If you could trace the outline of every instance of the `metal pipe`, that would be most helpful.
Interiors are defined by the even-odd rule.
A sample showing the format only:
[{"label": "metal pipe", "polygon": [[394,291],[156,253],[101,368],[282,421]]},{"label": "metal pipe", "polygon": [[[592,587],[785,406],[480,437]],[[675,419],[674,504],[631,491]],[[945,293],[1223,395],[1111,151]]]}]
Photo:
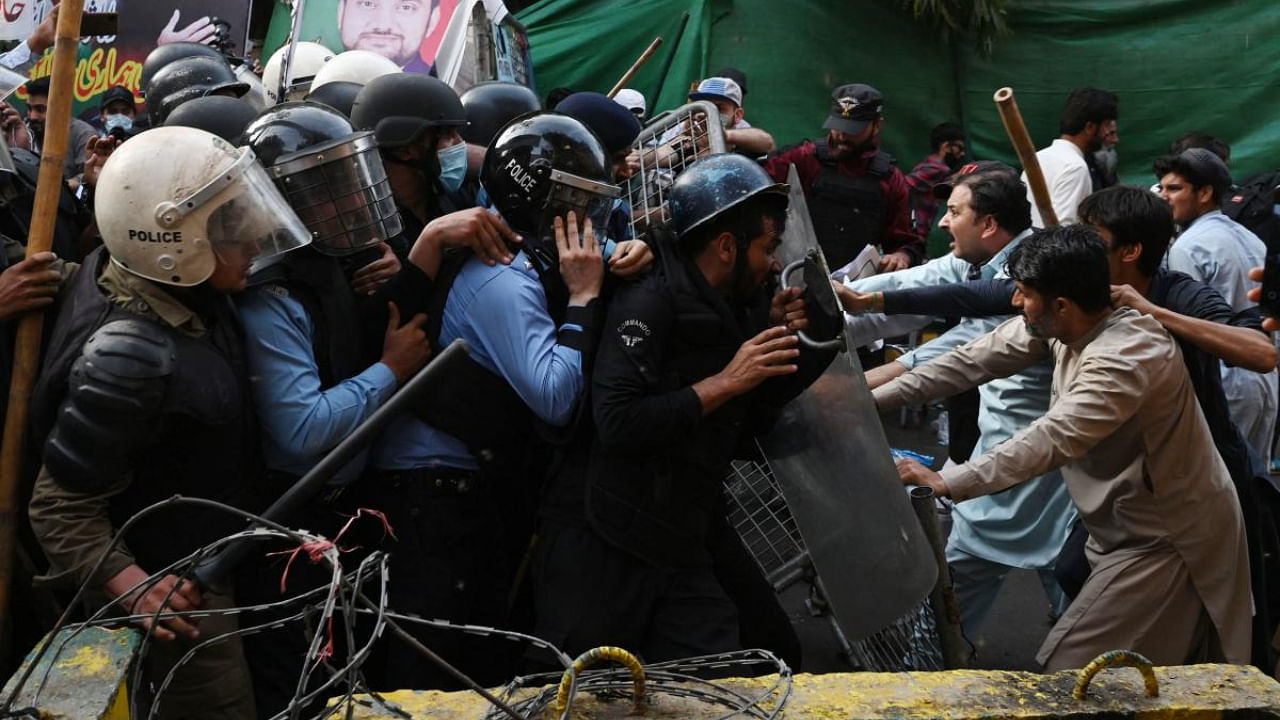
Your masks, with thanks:
[{"label": "metal pipe", "polygon": [[943,656],[944,668],[949,669],[964,668],[967,663],[964,640],[961,631],[961,620],[958,602],[955,595],[944,553],[941,530],[934,502],[934,493],[931,487],[917,486],[908,491],[912,507],[933,551],[938,567],[937,579],[929,598],[934,617]]}]

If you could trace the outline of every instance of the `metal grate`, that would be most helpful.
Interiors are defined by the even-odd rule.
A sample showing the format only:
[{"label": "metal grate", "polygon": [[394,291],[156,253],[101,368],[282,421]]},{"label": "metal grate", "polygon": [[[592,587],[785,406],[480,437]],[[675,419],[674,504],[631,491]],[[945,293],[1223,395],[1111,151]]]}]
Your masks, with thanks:
[{"label": "metal grate", "polygon": [[937,671],[946,670],[933,612],[927,599],[914,609],[885,628],[864,639],[848,644],[854,662],[867,670],[880,671]]},{"label": "metal grate", "polygon": [[791,583],[780,584],[797,564],[807,564],[807,552],[797,526],[770,466],[763,460],[751,461],[734,461],[726,484],[730,522],[765,575],[778,591]]},{"label": "metal grate", "polygon": [[[806,580],[814,584],[810,593],[822,597],[821,578],[814,578],[804,541],[771,467],[762,454],[757,459],[734,461],[725,482],[728,518],[751,555],[776,591],[780,592],[800,580]],[[833,616],[827,615],[838,642],[854,665],[870,671],[886,672],[945,669],[939,636],[932,607],[927,599],[906,614],[867,638],[852,643],[847,639]],[[819,599],[818,606],[825,606],[825,599]]]},{"label": "metal grate", "polygon": [[670,219],[667,207],[667,193],[676,176],[697,159],[726,151],[723,130],[718,121],[718,112],[713,104],[704,101],[690,103],[659,116],[644,128],[633,145],[632,152],[638,156],[639,169],[622,187],[632,211],[632,227],[636,237],[642,237],[650,226]]}]

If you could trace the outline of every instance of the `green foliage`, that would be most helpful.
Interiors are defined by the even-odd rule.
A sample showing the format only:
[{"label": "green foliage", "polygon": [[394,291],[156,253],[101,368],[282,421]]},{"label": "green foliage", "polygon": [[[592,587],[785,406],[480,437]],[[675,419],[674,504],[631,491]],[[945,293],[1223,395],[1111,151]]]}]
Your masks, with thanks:
[{"label": "green foliage", "polygon": [[990,55],[997,37],[1009,34],[1010,30],[1007,21],[1007,9],[1013,0],[901,0],[902,9],[909,11],[914,19],[938,30],[947,41],[952,40],[956,36],[966,36],[974,38],[977,45],[984,55]]}]

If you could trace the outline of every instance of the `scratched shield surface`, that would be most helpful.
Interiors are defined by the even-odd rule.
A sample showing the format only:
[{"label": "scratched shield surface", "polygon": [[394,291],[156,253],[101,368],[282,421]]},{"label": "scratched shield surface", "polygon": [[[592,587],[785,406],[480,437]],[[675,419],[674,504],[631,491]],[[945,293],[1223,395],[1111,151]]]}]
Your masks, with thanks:
[{"label": "scratched shield surface", "polygon": [[[786,407],[776,426],[758,441],[778,480],[836,619],[850,641],[860,640],[891,624],[920,604],[934,586],[938,571],[934,556],[916,518],[894,466],[887,440],[856,353],[842,350],[820,378]],[[779,252],[784,265],[800,259],[818,246],[796,170],[792,167],[788,178],[791,188],[787,225]],[[821,260],[824,275],[830,274]]]}]

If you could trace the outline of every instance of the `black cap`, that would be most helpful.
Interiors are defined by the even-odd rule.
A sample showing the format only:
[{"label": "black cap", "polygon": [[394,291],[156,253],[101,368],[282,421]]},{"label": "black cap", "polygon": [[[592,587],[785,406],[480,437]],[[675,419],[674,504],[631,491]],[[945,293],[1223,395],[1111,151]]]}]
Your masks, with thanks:
[{"label": "black cap", "polygon": [[131,106],[136,108],[136,102],[132,91],[127,87],[120,85],[116,85],[103,92],[100,97],[100,107],[105,108],[113,102],[126,102]]},{"label": "black cap", "polygon": [[1196,186],[1210,185],[1220,191],[1232,186],[1232,179],[1228,168],[1221,158],[1210,150],[1203,148],[1190,148],[1180,153],[1178,157],[1184,162],[1186,180]]},{"label": "black cap", "polygon": [[744,97],[748,94],[747,81],[747,77],[744,72],[736,68],[731,67],[727,67],[719,70],[712,74],[711,77],[726,77],[735,81],[739,86]]},{"label": "black cap", "polygon": [[957,183],[962,176],[982,172],[1006,172],[1012,175],[1017,172],[1010,166],[998,161],[976,161],[963,165],[948,177],[934,185],[932,190],[935,197],[944,200],[948,198]]},{"label": "black cap", "polygon": [[863,84],[848,84],[836,88],[832,94],[831,114],[823,125],[824,129],[832,129],[848,134],[855,135],[861,133],[869,123],[882,116],[884,97],[876,88]]},{"label": "black cap", "polygon": [[642,130],[637,118],[628,110],[601,93],[589,92],[578,92],[562,100],[557,106],[557,111],[579,120],[597,135],[604,145],[607,152],[612,155],[630,147]]}]

